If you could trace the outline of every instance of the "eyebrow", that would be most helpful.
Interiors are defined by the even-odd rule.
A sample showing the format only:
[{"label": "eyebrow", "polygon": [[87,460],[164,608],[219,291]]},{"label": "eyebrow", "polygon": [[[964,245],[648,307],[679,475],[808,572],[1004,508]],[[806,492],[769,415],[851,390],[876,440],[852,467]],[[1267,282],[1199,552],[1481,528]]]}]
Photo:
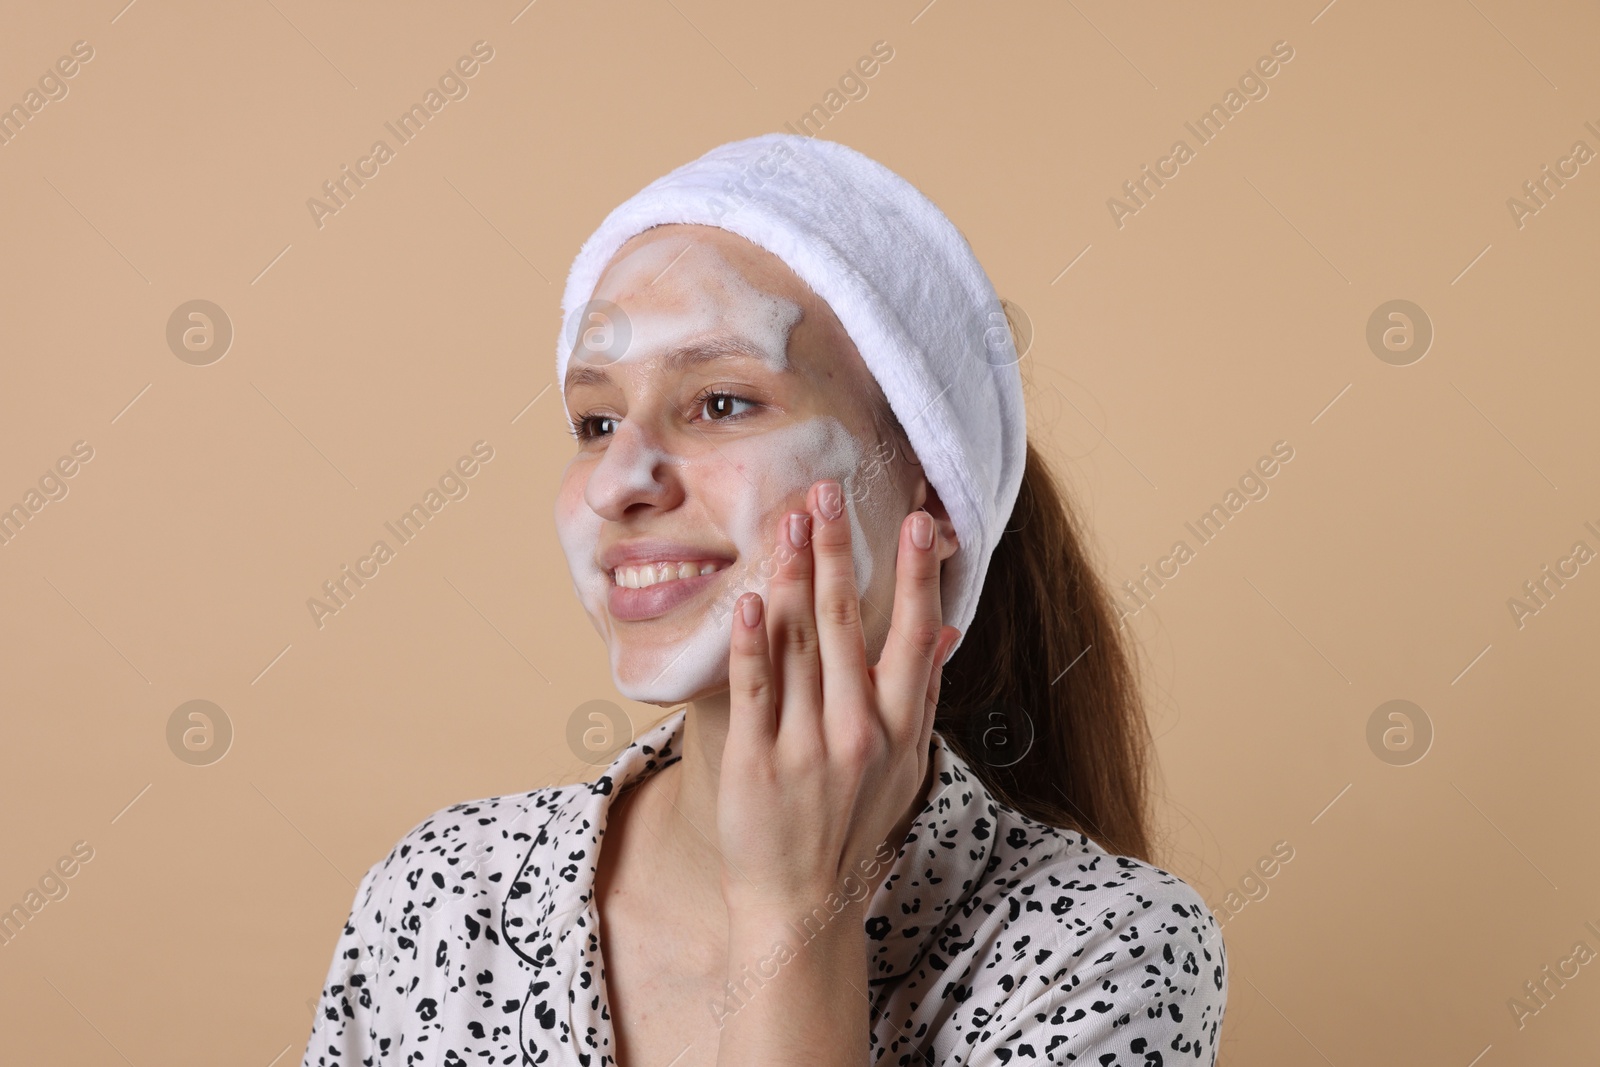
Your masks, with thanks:
[{"label": "eyebrow", "polygon": [[[666,371],[673,372],[727,358],[754,360],[771,367],[771,361],[767,353],[757,346],[736,335],[720,334],[672,349],[654,358]],[[611,378],[607,371],[599,367],[576,362],[570,366],[563,388],[569,390],[577,386],[611,384]]]}]

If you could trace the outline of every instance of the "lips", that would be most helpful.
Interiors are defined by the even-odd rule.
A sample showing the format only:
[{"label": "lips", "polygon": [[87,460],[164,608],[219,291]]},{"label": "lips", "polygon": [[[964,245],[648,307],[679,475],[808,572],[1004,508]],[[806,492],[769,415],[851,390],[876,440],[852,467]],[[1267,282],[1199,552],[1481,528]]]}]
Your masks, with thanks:
[{"label": "lips", "polygon": [[614,545],[600,553],[597,562],[609,578],[608,607],[613,618],[619,621],[642,621],[661,617],[699,595],[720,579],[719,575],[731,565],[732,558],[704,548],[657,540],[641,540]]}]

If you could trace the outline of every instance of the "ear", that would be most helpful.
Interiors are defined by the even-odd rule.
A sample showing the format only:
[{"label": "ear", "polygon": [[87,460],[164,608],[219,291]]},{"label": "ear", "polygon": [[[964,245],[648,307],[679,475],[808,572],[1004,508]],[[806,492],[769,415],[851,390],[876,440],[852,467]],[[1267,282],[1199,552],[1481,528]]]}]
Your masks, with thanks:
[{"label": "ear", "polygon": [[938,533],[939,559],[943,561],[953,555],[960,546],[958,537],[946,509],[935,490],[925,477],[919,476],[912,500],[912,510],[924,510],[934,518]]}]

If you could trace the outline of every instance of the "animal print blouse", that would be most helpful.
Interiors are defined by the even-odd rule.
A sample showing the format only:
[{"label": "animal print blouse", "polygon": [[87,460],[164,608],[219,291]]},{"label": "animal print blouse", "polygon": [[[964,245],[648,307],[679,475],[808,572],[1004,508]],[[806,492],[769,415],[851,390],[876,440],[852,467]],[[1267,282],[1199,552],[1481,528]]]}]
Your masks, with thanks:
[{"label": "animal print blouse", "polygon": [[[873,1024],[867,1064],[940,1067],[1079,1063],[1103,1067],[1214,1062],[1227,991],[1225,954],[1218,926],[1196,891],[1172,874],[1137,860],[1108,854],[1083,835],[1035,822],[994,800],[972,769],[933,734],[931,794],[871,901],[867,920]],[[638,737],[596,781],[462,803],[438,811],[413,828],[362,878],[328,972],[303,1062],[304,1067],[512,1064],[615,1067],[593,891],[596,861],[611,799],[625,786],[680,758],[683,709]]]}]

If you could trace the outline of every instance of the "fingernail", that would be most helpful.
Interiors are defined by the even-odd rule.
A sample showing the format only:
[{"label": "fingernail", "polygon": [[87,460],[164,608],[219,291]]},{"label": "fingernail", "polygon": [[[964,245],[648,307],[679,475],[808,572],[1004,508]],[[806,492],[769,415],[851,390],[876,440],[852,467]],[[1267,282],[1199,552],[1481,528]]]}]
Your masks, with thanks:
[{"label": "fingernail", "polygon": [[842,512],[843,505],[841,487],[837,481],[828,481],[821,484],[818,493],[818,508],[825,519],[832,520],[837,519]]},{"label": "fingernail", "polygon": [[741,618],[747,628],[755,628],[760,622],[762,610],[762,600],[758,594],[748,594],[743,598],[740,608]]},{"label": "fingernail", "polygon": [[931,516],[924,512],[918,512],[913,515],[911,530],[912,539],[917,548],[924,550],[932,549],[934,528]]},{"label": "fingernail", "polygon": [[942,670],[947,663],[953,651],[956,642],[960,637],[959,632],[945,647],[936,664],[936,670]]},{"label": "fingernail", "polygon": [[809,541],[810,533],[810,516],[803,513],[793,513],[789,516],[788,531],[789,541],[794,548],[799,549],[806,547]]}]

